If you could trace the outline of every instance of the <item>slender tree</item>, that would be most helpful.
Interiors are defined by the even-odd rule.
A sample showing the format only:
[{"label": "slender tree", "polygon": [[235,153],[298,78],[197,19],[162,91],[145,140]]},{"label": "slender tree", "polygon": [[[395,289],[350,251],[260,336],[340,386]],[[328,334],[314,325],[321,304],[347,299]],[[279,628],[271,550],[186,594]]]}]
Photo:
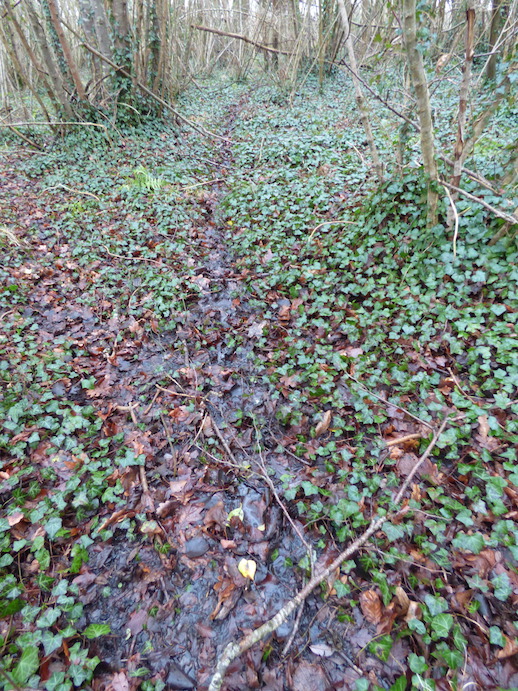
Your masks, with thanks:
[{"label": "slender tree", "polygon": [[435,184],[438,174],[435,156],[434,134],[428,86],[421,53],[418,48],[417,37],[416,0],[403,0],[404,32],[403,36],[409,72],[417,103],[417,109],[420,127],[420,141],[424,167],[428,180],[427,207],[427,223],[430,228],[437,223],[438,195]]}]

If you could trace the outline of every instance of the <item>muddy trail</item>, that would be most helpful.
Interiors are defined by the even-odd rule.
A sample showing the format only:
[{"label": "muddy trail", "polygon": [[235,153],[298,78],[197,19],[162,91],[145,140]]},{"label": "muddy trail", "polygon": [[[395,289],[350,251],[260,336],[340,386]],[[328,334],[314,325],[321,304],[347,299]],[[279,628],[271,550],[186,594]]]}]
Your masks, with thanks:
[{"label": "muddy trail", "polygon": [[[516,688],[516,607],[518,603],[516,493],[515,309],[509,283],[514,257],[505,243],[474,249],[463,243],[454,259],[446,227],[433,240],[425,236],[421,186],[416,178],[394,181],[372,194],[362,148],[366,146],[353,103],[341,88],[324,94],[310,86],[288,106],[276,91],[214,81],[180,103],[187,116],[218,133],[214,140],[160,121],[141,123],[107,141],[102,133],[77,131],[37,153],[13,148],[0,151],[0,237],[4,260],[0,265],[0,689],[123,691],[206,690],[226,648],[267,622],[318,573],[328,573],[287,620],[229,666],[222,688],[306,691],[429,688],[445,691],[465,685],[488,689]],[[379,529],[339,567],[335,561],[374,521]],[[480,238],[494,231],[479,217],[466,216],[465,224],[479,223]]]},{"label": "muddy trail", "polygon": [[[65,372],[42,384],[41,400],[52,396],[72,407],[74,421],[85,406],[93,406],[98,439],[89,448],[105,448],[101,439],[114,438],[133,451],[133,459],[108,470],[107,485],[122,488],[123,503],[107,497],[78,524],[71,506],[62,524],[76,537],[84,536],[87,551],[72,570],[71,582],[84,609],[74,626],[80,631],[95,625],[109,625],[111,634],[90,642],[89,651],[100,658],[91,689],[138,689],[143,674],[166,689],[206,689],[224,647],[271,618],[304,584],[315,556],[314,539],[283,501],[280,477],[287,472],[296,475],[306,462],[283,448],[283,429],[276,420],[270,387],[254,364],[256,344],[266,322],[250,301],[244,278],[250,278],[231,253],[231,233],[222,220],[219,205],[226,191],[224,181],[233,164],[231,144],[221,141],[212,155],[214,182],[197,199],[203,220],[190,230],[188,256],[181,257],[197,289],[183,312],[173,314],[177,327],[162,334],[154,324],[147,330],[129,313],[117,312],[100,285],[94,306],[85,306],[82,295],[101,270],[103,260],[81,263],[65,230],[58,230],[61,187],[43,189],[39,183],[20,174],[24,157],[8,157],[1,193],[10,221],[22,230],[18,262],[8,268],[8,282],[25,285],[23,318],[31,322],[35,352],[43,358],[62,353],[64,340],[72,344]],[[383,669],[385,678],[391,665],[365,654],[360,671],[352,659],[372,638],[358,610],[358,623],[337,620],[333,606],[312,595],[300,611],[230,667],[223,689],[348,689],[362,674]],[[50,465],[64,488],[88,457],[65,446],[49,459],[50,440],[32,443],[33,476],[46,497],[55,491],[47,479]],[[64,538],[53,553],[52,576],[69,567],[70,550]],[[116,254],[106,244],[104,261],[120,264],[160,261]],[[232,136],[233,123],[247,104],[245,99],[228,108],[224,136]],[[331,562],[340,550],[331,543],[319,557],[321,567]],[[18,538],[34,539],[36,531],[22,521],[16,528]],[[257,569],[253,580],[239,572],[244,559]],[[66,658],[43,671],[43,678],[68,666]],[[34,428],[30,427],[13,440],[25,444]],[[82,502],[79,486],[71,503],[77,508]],[[164,241],[151,233],[146,243]],[[97,539],[86,538],[95,524]],[[32,566],[22,566],[29,580]],[[388,680],[398,674],[396,662]],[[104,213],[101,220],[111,228]]]}]

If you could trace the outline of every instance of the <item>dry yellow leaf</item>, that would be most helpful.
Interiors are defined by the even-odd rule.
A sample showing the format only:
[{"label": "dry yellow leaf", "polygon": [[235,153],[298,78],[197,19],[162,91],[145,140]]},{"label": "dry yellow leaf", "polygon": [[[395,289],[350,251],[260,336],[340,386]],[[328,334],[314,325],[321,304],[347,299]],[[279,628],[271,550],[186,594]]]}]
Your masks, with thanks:
[{"label": "dry yellow leaf", "polygon": [[239,561],[238,565],[238,569],[241,574],[246,578],[253,580],[255,576],[257,566],[255,561],[250,559],[250,561],[244,558]]}]

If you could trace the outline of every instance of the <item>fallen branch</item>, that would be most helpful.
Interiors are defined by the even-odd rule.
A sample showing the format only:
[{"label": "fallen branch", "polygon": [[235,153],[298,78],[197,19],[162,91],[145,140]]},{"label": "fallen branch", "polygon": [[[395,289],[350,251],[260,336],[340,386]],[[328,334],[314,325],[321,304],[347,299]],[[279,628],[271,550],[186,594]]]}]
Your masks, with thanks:
[{"label": "fallen branch", "polygon": [[442,180],[439,180],[440,184],[475,202],[479,204],[491,212],[496,216],[504,220],[513,225],[518,224],[518,217],[513,214],[509,214],[494,207],[481,198],[471,194],[462,189]]},{"label": "fallen branch", "polygon": [[419,433],[413,433],[397,438],[386,441],[386,446],[389,447],[395,446],[413,440],[420,439],[424,436]]},{"label": "fallen branch", "polygon": [[26,143],[30,146],[37,149],[41,151],[42,147],[37,143],[32,140],[21,132],[12,124],[6,123],[7,124],[2,123],[0,126],[9,128],[13,132]]},{"label": "fallen branch", "polygon": [[[285,622],[292,612],[298,608],[321,582],[329,577],[347,559],[360,549],[383,525],[387,521],[394,517],[397,512],[385,515],[371,520],[370,526],[326,568],[314,575],[305,587],[301,590],[272,618],[267,622],[247,635],[238,643],[233,642],[227,645],[217,665],[209,686],[208,691],[220,691],[226,671],[233,661]],[[405,480],[394,501],[396,508],[400,503],[403,496],[410,483],[422,464],[427,460],[449,421],[446,417],[434,435],[429,445]]]},{"label": "fallen branch", "polygon": [[212,33],[218,35],[237,39],[249,44],[259,49],[267,52],[289,56],[294,54],[291,52],[273,48],[257,42],[243,35],[211,28],[200,25],[196,25],[192,24],[191,28],[206,32]]}]

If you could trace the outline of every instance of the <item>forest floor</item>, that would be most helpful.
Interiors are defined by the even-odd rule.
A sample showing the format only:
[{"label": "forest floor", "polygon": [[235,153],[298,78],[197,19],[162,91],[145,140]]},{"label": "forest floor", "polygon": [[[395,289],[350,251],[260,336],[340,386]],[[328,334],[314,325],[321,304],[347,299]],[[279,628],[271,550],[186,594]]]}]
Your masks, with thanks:
[{"label": "forest floor", "polygon": [[[183,112],[219,135],[213,139],[157,121],[106,136],[81,130],[40,153],[19,150],[11,140],[1,151],[0,220],[4,257],[0,295],[0,368],[3,398],[0,404],[0,688],[63,691],[73,688],[114,691],[207,688],[225,645],[263,624],[380,515],[390,517],[368,543],[329,575],[281,627],[231,664],[223,685],[224,690],[518,689],[518,532],[516,286],[516,244],[500,225],[481,207],[459,200],[460,229],[456,247],[444,225],[424,231],[424,185],[414,167],[376,189],[365,164],[368,154],[350,94],[332,81],[321,94],[311,82],[290,101],[277,89],[215,82],[183,99]],[[511,129],[504,113],[491,133],[479,168],[488,176]],[[397,507],[393,499],[446,417],[450,421]],[[393,124],[380,115],[376,132],[388,152],[394,141]]]}]

